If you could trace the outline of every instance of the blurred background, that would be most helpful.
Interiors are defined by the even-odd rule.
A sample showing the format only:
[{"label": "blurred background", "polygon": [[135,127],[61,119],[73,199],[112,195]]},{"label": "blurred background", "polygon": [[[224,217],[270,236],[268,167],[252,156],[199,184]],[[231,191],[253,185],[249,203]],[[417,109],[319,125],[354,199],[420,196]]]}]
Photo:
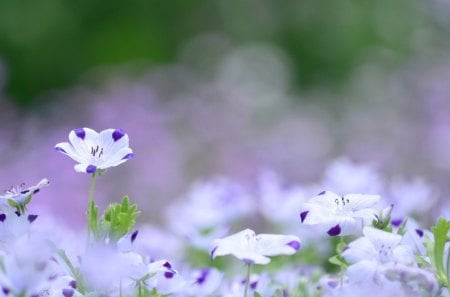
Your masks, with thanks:
[{"label": "blurred background", "polygon": [[90,127],[94,129],[123,128],[128,132],[135,159],[108,171],[98,182],[97,199],[104,205],[127,194],[144,210],[142,220],[157,222],[161,220],[161,209],[187,192],[194,181],[216,175],[226,176],[252,189],[257,183],[262,171],[269,169],[279,173],[288,184],[318,183],[331,162],[337,158],[347,158],[356,164],[369,164],[387,180],[400,176],[408,178],[422,177],[433,186],[441,201],[446,200],[450,175],[450,1],[381,0],[377,1],[267,0],[193,0],[189,1],[131,0],[124,5],[124,1],[90,1],[42,0],[37,2],[0,0],[0,190],[23,182],[32,186],[45,176],[53,183],[35,197],[32,207],[41,212],[51,212],[72,226],[83,224],[90,180],[89,176],[73,172],[74,161],[52,150],[56,143],[66,141],[71,128]]}]

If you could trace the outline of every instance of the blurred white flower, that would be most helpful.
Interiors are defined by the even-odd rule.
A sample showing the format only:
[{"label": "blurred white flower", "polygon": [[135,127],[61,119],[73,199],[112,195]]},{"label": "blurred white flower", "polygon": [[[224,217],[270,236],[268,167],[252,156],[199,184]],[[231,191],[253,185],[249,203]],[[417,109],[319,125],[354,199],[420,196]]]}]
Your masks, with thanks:
[{"label": "blurred white flower", "polygon": [[352,235],[360,233],[364,225],[370,224],[375,219],[378,211],[372,208],[380,200],[380,196],[376,195],[354,194],[348,194],[344,196],[340,196],[330,191],[323,191],[302,205],[300,215],[301,223],[308,225],[319,225],[326,229],[329,236],[348,235]]},{"label": "blurred white flower", "polygon": [[69,134],[69,143],[65,142],[56,144],[55,150],[67,155],[78,163],[74,167],[77,172],[88,173],[94,173],[98,170],[104,170],[108,168],[117,166],[123,163],[133,157],[133,153],[129,146],[129,136],[121,129],[108,129],[104,130],[99,133],[89,128],[79,128],[72,130]]},{"label": "blurred white flower", "polygon": [[301,246],[300,240],[297,236],[289,235],[267,234],[262,234],[256,235],[254,231],[249,229],[246,229],[237,233],[221,239],[214,240],[211,255],[213,259],[218,256],[232,255],[248,264],[268,264],[271,260],[266,256],[272,256],[285,254],[290,255],[294,254]]},{"label": "blurred white flower", "polygon": [[401,243],[402,236],[370,227],[365,227],[363,231],[364,236],[357,239],[349,244],[342,254],[342,257],[352,265],[346,270],[350,280],[357,283],[369,280],[376,280],[383,277],[380,270],[384,265],[395,264],[414,265],[415,261],[411,246]]}]

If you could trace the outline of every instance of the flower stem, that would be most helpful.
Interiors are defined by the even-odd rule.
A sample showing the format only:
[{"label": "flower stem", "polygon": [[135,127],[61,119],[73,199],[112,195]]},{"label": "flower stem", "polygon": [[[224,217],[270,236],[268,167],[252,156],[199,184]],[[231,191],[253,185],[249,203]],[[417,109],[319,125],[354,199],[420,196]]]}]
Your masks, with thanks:
[{"label": "flower stem", "polygon": [[247,297],[248,289],[250,280],[251,264],[250,263],[246,264],[247,266],[247,273],[246,277],[244,293],[244,297]]},{"label": "flower stem", "polygon": [[98,208],[95,204],[94,198],[94,194],[96,178],[96,174],[94,172],[92,175],[90,190],[89,193],[89,198],[87,214],[88,220],[88,244],[89,244],[91,233],[93,233],[94,237],[94,239],[97,235],[97,228]]}]

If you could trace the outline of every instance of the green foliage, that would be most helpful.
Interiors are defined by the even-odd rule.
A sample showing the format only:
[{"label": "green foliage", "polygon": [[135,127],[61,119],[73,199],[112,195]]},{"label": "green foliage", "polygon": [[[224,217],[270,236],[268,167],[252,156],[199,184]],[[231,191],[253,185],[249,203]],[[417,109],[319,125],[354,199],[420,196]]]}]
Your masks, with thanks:
[{"label": "green foliage", "polygon": [[[450,254],[448,250],[445,250],[445,246],[448,241],[448,234],[450,230],[450,221],[447,220],[441,217],[438,220],[437,224],[431,228],[432,232],[434,236],[434,244],[430,241],[426,241],[427,245],[428,256],[430,257],[431,263],[436,271],[436,277],[439,283],[443,286],[449,288],[450,278],[449,260]],[[445,256],[448,259],[444,260]]]},{"label": "green foliage", "polygon": [[111,241],[116,241],[127,233],[132,231],[134,226],[136,222],[136,219],[140,213],[137,209],[137,204],[130,204],[128,196],[124,196],[120,203],[113,203],[108,206],[100,220],[99,225],[99,229],[103,236],[108,236]]},{"label": "green foliage", "polygon": [[342,237],[341,236],[341,240],[336,246],[336,254],[329,259],[329,262],[338,266],[341,270],[345,270],[349,265],[341,255],[345,248],[346,248],[346,244]]}]

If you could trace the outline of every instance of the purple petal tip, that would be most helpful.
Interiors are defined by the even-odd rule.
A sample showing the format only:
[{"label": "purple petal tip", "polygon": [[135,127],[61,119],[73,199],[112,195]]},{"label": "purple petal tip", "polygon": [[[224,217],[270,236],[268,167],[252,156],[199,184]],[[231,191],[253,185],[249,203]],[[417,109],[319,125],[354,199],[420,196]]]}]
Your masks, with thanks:
[{"label": "purple petal tip", "polygon": [[125,134],[124,130],[120,129],[116,129],[116,131],[115,129],[112,135],[113,140],[116,142],[124,136]]},{"label": "purple petal tip", "polygon": [[421,229],[415,229],[415,231],[419,237],[423,237],[424,235],[424,231]]},{"label": "purple petal tip", "polygon": [[132,153],[130,153],[126,155],[121,159],[124,160],[128,160],[134,157],[134,154]]},{"label": "purple petal tip", "polygon": [[214,259],[214,254],[216,251],[218,247],[219,246],[215,246],[212,250],[210,254],[212,259],[213,257]]},{"label": "purple petal tip", "polygon": [[3,222],[6,220],[6,214],[0,214],[0,221]]},{"label": "purple petal tip", "polygon": [[60,147],[55,147],[55,151],[60,152],[66,154],[68,153],[63,149]]},{"label": "purple petal tip", "polygon": [[392,219],[391,221],[391,225],[395,226],[393,227],[398,227],[402,224],[403,220],[404,219]]},{"label": "purple petal tip", "polygon": [[88,167],[87,165],[86,172],[87,174],[88,172],[88,174],[96,172],[97,168],[97,167],[93,165],[89,165]]},{"label": "purple petal tip", "polygon": [[37,219],[38,215],[28,215],[27,220],[28,218],[29,223],[31,223],[35,221]]},{"label": "purple petal tip", "polygon": [[308,213],[309,213],[309,211],[305,211],[300,213],[301,223],[303,223],[306,218]]},{"label": "purple petal tip", "polygon": [[137,236],[139,232],[140,231],[136,230],[131,234],[131,242],[133,243],[137,237]]},{"label": "purple petal tip", "polygon": [[338,223],[337,225],[331,228],[327,231],[327,234],[330,236],[336,236],[340,234],[341,233],[341,229]]},{"label": "purple petal tip", "polygon": [[74,294],[74,290],[71,288],[66,288],[62,290],[63,296],[66,297],[72,297]]},{"label": "purple petal tip", "polygon": [[77,137],[78,137],[83,140],[85,139],[86,134],[83,128],[78,128],[73,130]]},{"label": "purple petal tip", "polygon": [[250,264],[254,264],[255,263],[254,260],[246,258],[241,259],[245,262],[243,263]]},{"label": "purple petal tip", "polygon": [[325,191],[323,191],[319,193],[318,196],[323,195],[327,192]]},{"label": "purple petal tip", "polygon": [[291,247],[295,250],[296,250],[296,251],[300,249],[301,245],[299,241],[292,241],[286,244],[287,245]]},{"label": "purple petal tip", "polygon": [[169,279],[173,278],[174,274],[173,272],[166,271],[164,274],[165,277]]}]

